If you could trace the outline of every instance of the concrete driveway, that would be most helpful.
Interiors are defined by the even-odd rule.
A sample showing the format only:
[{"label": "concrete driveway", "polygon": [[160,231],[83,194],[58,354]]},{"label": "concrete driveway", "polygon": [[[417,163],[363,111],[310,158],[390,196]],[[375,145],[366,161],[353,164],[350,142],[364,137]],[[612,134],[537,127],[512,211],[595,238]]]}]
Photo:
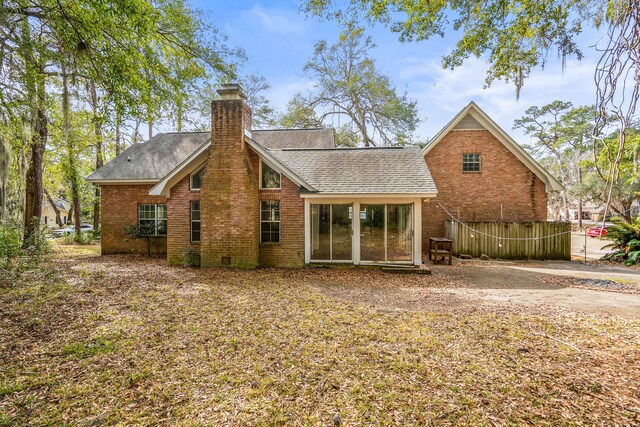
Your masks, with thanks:
[{"label": "concrete driveway", "polygon": [[612,266],[592,265],[569,261],[547,261],[545,262],[525,262],[503,263],[494,262],[465,264],[457,268],[446,268],[449,266],[434,266],[433,273],[435,277],[455,278],[465,284],[458,288],[446,288],[439,291],[461,300],[465,300],[469,303],[478,303],[492,305],[519,305],[527,307],[544,309],[549,308],[608,315],[620,315],[625,317],[640,318],[640,270]]},{"label": "concrete driveway", "polygon": [[[594,260],[599,259],[611,250],[606,249],[602,249],[602,247],[613,242],[607,239],[594,238],[587,236],[586,238],[587,260]],[[571,238],[571,253],[572,257],[580,257],[584,258],[585,254],[584,250],[585,246],[585,233],[572,233]]]}]

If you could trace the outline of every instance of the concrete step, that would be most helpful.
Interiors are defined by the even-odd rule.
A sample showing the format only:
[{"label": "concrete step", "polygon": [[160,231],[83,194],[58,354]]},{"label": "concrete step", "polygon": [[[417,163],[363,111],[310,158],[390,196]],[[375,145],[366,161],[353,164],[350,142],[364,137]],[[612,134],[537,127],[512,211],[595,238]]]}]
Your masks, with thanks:
[{"label": "concrete step", "polygon": [[424,263],[419,266],[385,266],[380,269],[385,272],[411,274],[409,273],[418,274],[425,274],[430,275],[432,272],[430,268],[428,268]]}]

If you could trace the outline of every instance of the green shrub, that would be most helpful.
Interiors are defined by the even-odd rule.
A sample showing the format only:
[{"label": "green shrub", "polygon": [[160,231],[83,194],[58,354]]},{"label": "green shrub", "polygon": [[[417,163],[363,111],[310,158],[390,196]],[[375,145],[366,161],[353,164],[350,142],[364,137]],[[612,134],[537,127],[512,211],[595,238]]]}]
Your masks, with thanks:
[{"label": "green shrub", "polygon": [[607,237],[615,242],[605,247],[614,249],[614,251],[604,256],[603,259],[607,259],[618,262],[624,262],[626,266],[640,263],[640,218],[638,218],[630,224],[619,223],[608,229]]},{"label": "green shrub", "polygon": [[183,265],[189,267],[199,267],[200,265],[200,253],[198,250],[192,249],[188,249],[183,252]]},{"label": "green shrub", "polygon": [[0,268],[7,269],[11,269],[15,260],[20,256],[23,230],[21,228],[11,224],[2,224],[0,227]]}]

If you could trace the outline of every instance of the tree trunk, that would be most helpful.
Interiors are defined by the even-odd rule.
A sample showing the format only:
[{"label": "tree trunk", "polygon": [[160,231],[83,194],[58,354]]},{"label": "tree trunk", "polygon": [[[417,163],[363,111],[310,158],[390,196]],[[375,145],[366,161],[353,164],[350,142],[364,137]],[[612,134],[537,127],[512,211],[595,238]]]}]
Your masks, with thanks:
[{"label": "tree trunk", "polygon": [[45,188],[43,191],[48,201],[54,210],[56,218],[56,224],[60,227],[62,227],[62,221],[59,208],[56,205],[48,190]]},{"label": "tree trunk", "polygon": [[31,152],[29,165],[26,176],[25,212],[24,219],[25,231],[24,235],[26,244],[33,233],[37,231],[42,211],[43,181],[43,161],[46,142],[48,134],[48,128],[46,115],[45,94],[45,81],[43,72],[40,68],[40,74],[37,78],[37,88],[36,92],[37,102],[34,119],[30,150]]},{"label": "tree trunk", "polygon": [[[92,106],[95,141],[96,159],[96,170],[102,167],[104,163],[103,160],[103,146],[102,123],[102,119],[99,114],[98,97],[95,82],[91,80],[89,84],[90,88],[90,97]],[[100,188],[97,184],[95,187],[93,213],[93,226],[96,230],[100,228]]]},{"label": "tree trunk", "polygon": [[75,221],[74,225],[75,233],[75,239],[80,239],[80,190],[79,192],[80,179],[77,166],[77,157],[75,147],[70,134],[71,125],[70,110],[70,99],[68,83],[68,75],[63,67],[62,74],[62,80],[63,86],[62,101],[63,123],[62,130],[63,138],[67,146],[68,166],[67,174],[71,189],[72,206],[71,208]]},{"label": "tree trunk", "polygon": [[6,221],[7,195],[7,190],[11,161],[11,147],[0,135],[0,196],[1,200],[0,221]]}]

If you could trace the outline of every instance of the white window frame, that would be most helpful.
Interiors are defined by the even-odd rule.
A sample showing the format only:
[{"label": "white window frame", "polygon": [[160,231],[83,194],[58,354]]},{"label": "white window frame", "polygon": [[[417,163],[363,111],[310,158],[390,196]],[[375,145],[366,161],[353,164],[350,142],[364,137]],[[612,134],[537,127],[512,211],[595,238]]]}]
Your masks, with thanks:
[{"label": "white window frame", "polygon": [[[193,200],[189,202],[190,212],[190,241],[193,243],[200,243],[201,241],[201,233],[202,231],[201,226],[201,204],[200,200]],[[200,235],[200,239],[198,240],[194,240],[193,237],[193,224],[196,223],[196,222],[200,224],[200,229],[199,231]],[[200,219],[196,220],[193,219],[193,210],[194,212],[193,206],[194,202],[198,202],[198,207],[199,217]]]},{"label": "white window frame", "polygon": [[[260,244],[279,244],[281,241],[281,200],[261,200],[260,203]],[[276,242],[270,241],[266,242],[262,240],[262,231],[263,223],[279,223],[278,232],[278,241]],[[263,211],[262,204],[266,202],[267,203],[278,202],[278,220],[263,220],[262,215]]]},{"label": "white window frame", "polygon": [[282,184],[282,174],[279,172],[274,168],[268,165],[267,166],[271,169],[278,173],[279,177],[279,185],[278,187],[270,188],[263,187],[263,166],[264,162],[260,158],[259,169],[259,189],[262,190],[281,190]]},{"label": "white window frame", "polygon": [[[142,221],[154,221],[155,226],[154,227],[154,232],[153,236],[159,236],[163,237],[167,236],[168,226],[168,216],[167,204],[159,203],[141,203],[137,205],[138,213],[138,225],[139,227]],[[154,206],[154,218],[141,218],[141,206]],[[164,234],[158,234],[158,221],[165,221],[167,225],[166,230]],[[167,215],[165,218],[158,218],[158,206],[165,206],[165,212]]]},{"label": "white window frame", "polygon": [[[201,189],[201,185],[199,188],[194,188],[193,185],[193,177],[198,174],[204,170],[204,165],[194,172],[190,174],[189,181],[189,187],[190,191],[200,191]],[[202,177],[201,179],[201,184],[202,186]]]},{"label": "white window frame", "polygon": [[[463,153],[462,158],[462,172],[465,173],[480,173],[482,170],[482,157],[481,153],[480,153],[474,152],[476,153]],[[465,166],[465,164],[473,165],[477,164],[478,166],[478,170],[464,170]],[[478,156],[478,160],[477,162],[473,161],[473,162],[469,161],[465,162],[465,156],[475,156],[477,155]]]}]

